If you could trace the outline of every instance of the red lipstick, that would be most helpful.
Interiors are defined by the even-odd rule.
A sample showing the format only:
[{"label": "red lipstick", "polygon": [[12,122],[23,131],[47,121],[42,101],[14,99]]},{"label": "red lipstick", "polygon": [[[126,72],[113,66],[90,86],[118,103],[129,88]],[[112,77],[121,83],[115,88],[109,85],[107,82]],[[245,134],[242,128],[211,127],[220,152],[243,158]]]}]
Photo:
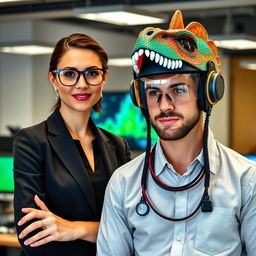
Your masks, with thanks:
[{"label": "red lipstick", "polygon": [[89,99],[91,95],[92,94],[84,93],[76,93],[78,94],[73,94],[72,97],[79,101],[85,101]]}]

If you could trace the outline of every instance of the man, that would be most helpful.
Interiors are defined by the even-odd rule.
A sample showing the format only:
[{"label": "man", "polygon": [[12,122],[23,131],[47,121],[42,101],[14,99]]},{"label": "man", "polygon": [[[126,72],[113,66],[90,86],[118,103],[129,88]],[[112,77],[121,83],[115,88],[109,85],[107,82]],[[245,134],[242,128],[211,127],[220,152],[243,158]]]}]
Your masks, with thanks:
[{"label": "man", "polygon": [[[168,31],[157,28],[146,28],[140,34],[133,50],[134,81],[131,87],[131,94],[134,104],[140,107],[149,125],[149,120],[159,136],[159,141],[150,150],[150,133],[148,124],[148,143],[146,152],[120,168],[114,173],[107,187],[97,244],[98,256],[128,256],[132,255],[153,256],[183,256],[206,255],[237,256],[245,255],[256,256],[256,164],[216,141],[208,127],[209,118],[212,106],[223,97],[224,85],[220,70],[220,62],[215,44],[209,40],[205,28],[197,22],[192,22],[185,29],[181,12],[177,10],[172,19]],[[206,113],[205,123],[202,113]]]}]

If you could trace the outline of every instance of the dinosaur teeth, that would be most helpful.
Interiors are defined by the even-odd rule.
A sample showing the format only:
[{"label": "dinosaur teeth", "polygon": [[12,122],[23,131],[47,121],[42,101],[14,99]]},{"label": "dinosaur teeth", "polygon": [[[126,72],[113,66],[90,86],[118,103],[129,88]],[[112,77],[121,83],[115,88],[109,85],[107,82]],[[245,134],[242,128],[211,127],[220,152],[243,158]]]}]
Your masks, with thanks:
[{"label": "dinosaur teeth", "polygon": [[150,51],[147,49],[145,50],[145,54],[148,58],[150,54]]},{"label": "dinosaur teeth", "polygon": [[134,53],[132,57],[132,62],[134,71],[137,73],[141,72],[140,71],[138,67],[138,61],[139,57],[143,55],[144,53],[146,57],[147,57],[152,61],[153,61],[159,65],[164,67],[165,68],[169,69],[174,70],[182,68],[183,64],[182,60],[173,60],[161,55],[158,53],[154,51],[151,51],[147,49],[140,49]]},{"label": "dinosaur teeth", "polygon": [[135,61],[137,62],[139,57],[139,53],[137,52],[135,52],[134,57]]},{"label": "dinosaur teeth", "polygon": [[168,61],[168,63],[167,68],[170,69],[171,67],[172,62],[169,58]]},{"label": "dinosaur teeth", "polygon": [[160,58],[159,65],[162,66],[163,62],[163,56],[160,56]]},{"label": "dinosaur teeth", "polygon": [[166,67],[168,62],[167,58],[164,58],[163,67]]},{"label": "dinosaur teeth", "polygon": [[150,60],[153,61],[155,57],[155,52],[153,51],[151,51],[150,56]]},{"label": "dinosaur teeth", "polygon": [[[135,56],[135,53],[132,57],[132,61],[133,69],[136,73],[139,73],[139,68],[138,70],[137,62],[138,58]],[[137,58],[137,60],[135,59]]]},{"label": "dinosaur teeth", "polygon": [[132,61],[133,66],[135,63],[136,65],[135,57],[133,54],[131,59]]},{"label": "dinosaur teeth", "polygon": [[143,56],[144,50],[144,49],[140,49],[138,53],[140,57],[142,54]]},{"label": "dinosaur teeth", "polygon": [[160,58],[160,56],[157,52],[155,58],[155,63],[158,63]]},{"label": "dinosaur teeth", "polygon": [[138,66],[133,64],[133,68],[136,73],[140,73],[139,72]]},{"label": "dinosaur teeth", "polygon": [[171,69],[174,69],[175,67],[175,60],[172,60]]},{"label": "dinosaur teeth", "polygon": [[179,68],[181,68],[183,64],[181,60],[179,60]]}]

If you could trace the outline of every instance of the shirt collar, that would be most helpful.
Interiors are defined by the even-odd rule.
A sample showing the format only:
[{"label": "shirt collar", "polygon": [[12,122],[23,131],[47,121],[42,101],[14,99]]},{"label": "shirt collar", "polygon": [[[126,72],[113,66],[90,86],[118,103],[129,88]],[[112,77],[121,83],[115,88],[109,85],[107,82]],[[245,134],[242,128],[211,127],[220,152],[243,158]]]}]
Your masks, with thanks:
[{"label": "shirt collar", "polygon": [[[213,135],[212,131],[209,129],[208,138],[208,145],[209,159],[210,171],[214,174],[216,174],[218,169],[217,152],[216,142]],[[157,176],[164,170],[164,168],[168,166],[173,172],[175,170],[174,169],[172,165],[167,161],[163,152],[160,141],[158,140],[155,151],[155,166],[157,166],[157,170],[156,168],[155,173]],[[203,148],[199,154],[189,166],[192,166],[198,162],[203,166],[204,166]],[[191,170],[193,169],[188,167],[188,172],[189,172],[193,171]]]},{"label": "shirt collar", "polygon": [[155,173],[157,176],[164,170],[165,166],[169,164],[166,159],[162,149],[160,141],[158,140],[156,145],[155,154],[155,166],[157,166],[157,170],[156,168]]}]

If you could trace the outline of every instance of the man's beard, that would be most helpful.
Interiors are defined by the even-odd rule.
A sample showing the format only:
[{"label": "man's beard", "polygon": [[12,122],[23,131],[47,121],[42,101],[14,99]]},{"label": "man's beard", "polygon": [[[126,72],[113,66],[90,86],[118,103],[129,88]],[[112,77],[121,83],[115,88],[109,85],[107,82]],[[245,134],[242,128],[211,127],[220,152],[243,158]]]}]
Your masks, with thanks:
[{"label": "man's beard", "polygon": [[[155,130],[159,137],[163,140],[178,140],[184,138],[196,125],[199,122],[200,118],[200,111],[198,111],[198,113],[193,116],[185,122],[182,125],[182,126],[171,131],[169,126],[165,128],[162,129],[157,126],[156,124],[151,121],[152,126]],[[167,112],[163,112],[158,115],[155,119],[155,120],[162,117],[169,117],[173,116],[174,117],[178,117],[183,118],[183,116],[181,114],[169,111]]]}]

